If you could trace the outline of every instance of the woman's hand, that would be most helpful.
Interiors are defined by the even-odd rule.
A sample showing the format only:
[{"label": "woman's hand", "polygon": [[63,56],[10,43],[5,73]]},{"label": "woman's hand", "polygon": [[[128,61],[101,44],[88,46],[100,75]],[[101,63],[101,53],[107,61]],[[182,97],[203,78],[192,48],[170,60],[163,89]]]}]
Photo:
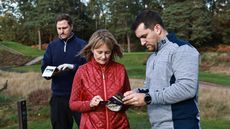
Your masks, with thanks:
[{"label": "woman's hand", "polygon": [[96,96],[94,96],[90,102],[90,106],[91,108],[94,107],[98,106],[101,100],[102,101],[104,100],[98,95]]}]

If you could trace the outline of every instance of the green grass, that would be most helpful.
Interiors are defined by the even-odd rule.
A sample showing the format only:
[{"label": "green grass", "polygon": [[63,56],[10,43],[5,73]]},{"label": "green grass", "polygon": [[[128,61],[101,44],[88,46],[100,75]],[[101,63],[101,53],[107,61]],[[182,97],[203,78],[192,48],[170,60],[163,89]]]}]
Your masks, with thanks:
[{"label": "green grass", "polygon": [[143,52],[134,52],[130,53],[125,53],[123,58],[122,58],[117,61],[125,65],[129,76],[131,78],[140,78],[144,79],[145,77],[145,70],[146,66],[145,63],[148,57],[151,53]]},{"label": "green grass", "polygon": [[8,96],[4,94],[1,91],[0,94],[0,128],[3,129],[1,128],[5,126],[3,125],[10,125],[10,126],[15,123],[17,122],[17,117],[16,108],[15,104],[16,106],[15,98],[16,100],[16,97],[10,96]]},{"label": "green grass", "polygon": [[40,70],[41,64],[34,64],[36,65],[25,66],[15,67],[11,68],[11,70],[21,72],[41,72],[41,68]]},{"label": "green grass", "polygon": [[135,109],[131,108],[127,111],[127,115],[130,123],[131,129],[150,129],[151,127],[148,117],[146,110],[146,107],[143,107],[139,109],[137,108]]},{"label": "green grass", "polygon": [[0,103],[1,101],[0,106],[2,106],[9,102],[10,101],[10,97],[3,95],[0,93]]},{"label": "green grass", "polygon": [[[32,106],[28,101],[27,104],[27,111],[28,117],[27,115],[28,123],[27,121],[28,127],[28,129],[51,129],[50,117],[49,114],[50,110],[49,109],[49,105],[34,105]],[[128,117],[131,128],[132,129],[150,129],[151,127],[148,117],[146,109],[146,107],[136,108],[132,107],[126,112]],[[2,112],[3,117],[0,117],[0,128],[3,129],[18,129],[16,107],[10,108],[10,106],[7,107],[10,109],[5,109],[3,113]],[[224,119],[215,119],[217,118],[209,119],[201,118],[201,125],[202,129],[230,129],[230,120]],[[11,105],[16,104],[15,98],[9,97],[3,97],[5,96],[0,94],[1,98],[0,105],[0,112],[2,108],[2,107],[6,107],[3,105]],[[76,124],[74,124],[73,129],[77,129]]]},{"label": "green grass", "polygon": [[213,83],[217,84],[221,84],[221,85],[230,87],[230,76],[225,75],[221,74],[212,73],[208,72],[204,72],[200,71],[199,76],[199,80]]},{"label": "green grass", "polygon": [[[125,65],[128,72],[129,77],[132,78],[139,78],[144,79],[145,77],[145,68],[146,66],[144,64],[146,60],[150,53],[140,52],[138,53],[125,53],[123,58],[120,59],[119,62]],[[229,75],[219,74],[215,74],[213,73],[200,71],[199,75],[199,79],[200,81],[204,81],[218,84],[230,87],[230,77]]]},{"label": "green grass", "polygon": [[212,120],[201,120],[201,125],[202,129],[230,129],[230,120],[218,120],[214,119]]},{"label": "green grass", "polygon": [[[147,115],[146,108],[137,109],[137,108],[135,109],[129,109],[127,113],[128,117],[131,127],[131,129],[150,129],[151,126]],[[230,129],[230,120],[220,119],[211,119],[205,120],[205,118],[201,118],[201,128],[204,129]]]},{"label": "green grass", "polygon": [[[128,118],[131,126],[131,129],[150,129],[150,123],[148,119],[147,113],[145,108],[141,108],[143,109],[129,109],[127,113],[128,114]],[[230,129],[230,120],[222,119],[209,119],[205,120],[205,118],[201,118],[201,128],[204,129]]]},{"label": "green grass", "polygon": [[[26,56],[35,57],[43,55],[44,51],[39,50],[35,48],[29,47],[31,46],[26,46],[22,44],[20,44],[16,42],[12,42],[2,41],[1,43],[0,41],[0,46],[5,48],[6,49],[8,48],[9,51],[15,52],[15,51],[22,54]],[[1,46],[2,45],[4,46]]]},{"label": "green grass", "polygon": [[[27,124],[27,128],[30,129],[51,129],[52,128],[49,120],[47,119],[40,119],[42,120],[38,119],[40,120],[29,121]],[[16,124],[11,125],[7,127],[1,128],[4,129],[18,129],[18,124],[14,123]]]},{"label": "green grass", "polygon": [[30,127],[27,129],[51,129],[52,127],[49,119],[42,119],[40,120],[31,121],[28,123],[28,127]]},{"label": "green grass", "polygon": [[[148,118],[146,110],[146,107],[141,107],[143,108],[131,108],[127,111],[127,115],[130,123],[131,129],[150,129],[151,127]],[[230,129],[230,120],[215,119],[211,119],[205,120],[205,118],[201,118],[201,125],[202,129]],[[51,125],[49,117],[40,117],[34,118],[36,117],[30,118],[32,117],[27,117],[28,119],[28,129],[50,129],[51,127]],[[18,124],[15,122],[7,126],[0,127],[2,129],[18,129]],[[41,114],[49,114],[49,110],[47,110],[48,106],[44,106],[41,112],[44,112]],[[77,129],[76,125],[75,123],[73,129]],[[27,113],[29,114],[33,112],[31,111]]]}]

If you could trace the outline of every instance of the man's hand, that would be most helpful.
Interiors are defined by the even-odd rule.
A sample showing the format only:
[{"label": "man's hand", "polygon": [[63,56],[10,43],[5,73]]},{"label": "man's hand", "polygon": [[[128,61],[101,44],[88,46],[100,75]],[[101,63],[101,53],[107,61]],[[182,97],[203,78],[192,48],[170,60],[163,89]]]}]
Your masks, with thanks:
[{"label": "man's hand", "polygon": [[128,91],[124,93],[124,98],[121,100],[125,103],[124,104],[136,106],[142,106],[146,105],[146,104],[144,100],[145,94],[143,93],[137,93],[133,91]]},{"label": "man's hand", "polygon": [[72,64],[61,64],[63,65],[59,65],[58,68],[57,66],[58,70],[63,71],[69,69],[73,69],[74,67],[74,65]]},{"label": "man's hand", "polygon": [[60,70],[56,70],[54,71],[52,76],[56,76],[62,72]]}]

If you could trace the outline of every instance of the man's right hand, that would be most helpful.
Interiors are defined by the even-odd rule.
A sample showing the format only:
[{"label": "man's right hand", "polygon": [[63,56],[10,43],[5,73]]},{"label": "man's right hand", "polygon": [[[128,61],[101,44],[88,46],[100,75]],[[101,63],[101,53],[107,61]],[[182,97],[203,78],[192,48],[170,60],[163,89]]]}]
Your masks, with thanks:
[{"label": "man's right hand", "polygon": [[143,93],[138,93],[134,91],[128,91],[124,93],[124,98],[122,100],[124,104],[136,106],[142,106],[146,105],[145,101],[144,100],[145,94]]},{"label": "man's right hand", "polygon": [[54,71],[52,76],[55,76],[61,73],[61,71],[60,70],[56,70]]}]

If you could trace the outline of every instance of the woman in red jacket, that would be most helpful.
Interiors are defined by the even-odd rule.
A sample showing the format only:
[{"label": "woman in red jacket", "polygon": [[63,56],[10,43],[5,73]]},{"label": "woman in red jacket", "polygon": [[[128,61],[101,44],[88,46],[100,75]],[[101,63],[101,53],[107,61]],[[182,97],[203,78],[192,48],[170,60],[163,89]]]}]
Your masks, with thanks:
[{"label": "woman in red jacket", "polygon": [[121,100],[124,92],[130,90],[130,85],[128,77],[124,65],[118,63],[114,61],[116,57],[122,57],[122,51],[119,45],[113,35],[107,30],[102,29],[95,32],[91,37],[88,44],[82,50],[80,54],[84,55],[89,63],[80,66],[75,75],[70,99],[70,106],[71,110],[76,111],[82,112],[82,115],[80,125],[80,129],[130,129],[129,122],[125,113],[128,107],[123,104]]}]

